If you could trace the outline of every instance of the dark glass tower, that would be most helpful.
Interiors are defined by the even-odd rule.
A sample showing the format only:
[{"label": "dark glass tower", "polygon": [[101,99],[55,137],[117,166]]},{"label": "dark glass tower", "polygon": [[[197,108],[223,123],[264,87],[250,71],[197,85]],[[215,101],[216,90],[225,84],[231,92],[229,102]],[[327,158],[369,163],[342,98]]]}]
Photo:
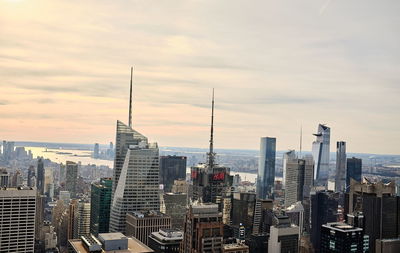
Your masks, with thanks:
[{"label": "dark glass tower", "polygon": [[264,199],[269,199],[273,198],[273,189],[275,178],[275,168],[276,146],[276,138],[266,137],[262,137],[260,144],[260,154],[258,171],[257,186],[257,198]]},{"label": "dark glass tower", "polygon": [[369,240],[364,238],[363,228],[356,227],[343,223],[337,222],[329,223],[322,225],[321,230],[321,246],[320,251],[321,253],[340,252],[357,252],[362,253],[367,251],[368,246],[364,247],[364,242]]},{"label": "dark glass tower", "polygon": [[78,175],[78,164],[74,162],[70,161],[67,161],[66,164],[66,187],[67,191],[69,191],[72,198],[75,198],[76,196],[77,185]]},{"label": "dark glass tower", "polygon": [[347,163],[346,182],[346,192],[350,191],[349,190],[351,178],[358,182],[361,182],[362,170],[362,160],[354,157],[347,159]]},{"label": "dark glass tower", "polygon": [[39,195],[44,195],[44,193],[45,185],[44,187],[45,181],[45,175],[44,166],[44,162],[42,158],[40,158],[38,159],[37,170],[37,188]]},{"label": "dark glass tower", "polygon": [[342,141],[338,141],[340,142],[337,142],[337,147],[336,166],[335,187],[335,191],[338,192],[343,192],[345,188],[346,172],[346,142]]},{"label": "dark glass tower", "polygon": [[109,233],[110,208],[111,204],[112,182],[112,178],[101,178],[99,182],[93,183],[91,186],[91,200],[90,205],[91,203],[90,211],[91,209],[90,220],[90,232],[96,236],[100,233]]},{"label": "dark glass tower", "polygon": [[319,191],[321,192],[312,193],[311,196],[311,240],[315,250],[315,252],[319,252],[321,241],[321,229],[322,225],[331,222],[336,222],[337,220],[338,198],[339,198],[338,194],[331,191]]},{"label": "dark glass tower", "polygon": [[170,192],[175,179],[185,179],[186,175],[186,168],[187,158],[184,156],[161,156],[160,159],[160,184],[164,184],[164,191],[166,192]]}]

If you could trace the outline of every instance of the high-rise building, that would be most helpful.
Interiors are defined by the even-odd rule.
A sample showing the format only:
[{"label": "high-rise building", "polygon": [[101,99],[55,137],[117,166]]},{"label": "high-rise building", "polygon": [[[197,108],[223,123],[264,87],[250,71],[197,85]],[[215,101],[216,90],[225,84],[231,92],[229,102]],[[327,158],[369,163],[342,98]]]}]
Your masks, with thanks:
[{"label": "high-rise building", "polygon": [[317,183],[322,184],[326,184],[327,179],[329,175],[329,167],[330,145],[330,128],[322,124],[319,123],[317,133],[313,135],[316,136],[316,141],[313,142],[312,147],[312,153],[315,164],[314,171],[314,179]]},{"label": "high-rise building", "polygon": [[285,208],[290,206],[298,201],[303,201],[303,196],[305,177],[306,162],[305,160],[294,158],[296,159],[290,159],[286,160],[286,173],[285,204]]},{"label": "high-rise building", "polygon": [[346,176],[346,142],[342,141],[338,141],[340,142],[337,142],[336,165],[335,186],[335,191],[338,192],[344,192],[345,188]]},{"label": "high-rise building", "polygon": [[234,228],[234,233],[237,237],[241,236],[239,233],[241,227],[243,226],[244,230],[244,237],[248,237],[253,231],[253,226],[255,211],[256,197],[256,193],[248,193],[236,192],[238,193],[233,193],[231,221]]},{"label": "high-rise building", "polygon": [[339,222],[333,222],[322,225],[321,230],[321,236],[320,251],[318,251],[322,253],[339,252],[354,252],[361,253],[368,252],[368,237],[364,237],[363,229],[358,227],[354,227],[345,223]]},{"label": "high-rise building", "polygon": [[386,183],[381,182],[375,183],[369,182],[367,179],[365,183],[356,182],[352,179],[349,191],[345,198],[345,214],[349,214],[354,216],[355,213],[362,212],[363,217],[362,221],[363,225],[364,233],[369,236],[369,248],[371,253],[375,252],[377,239],[390,239],[399,237],[400,225],[400,197],[395,195],[395,186],[394,182]]},{"label": "high-rise building", "polygon": [[147,138],[132,128],[132,75],[133,69],[131,69],[130,95],[129,114],[129,124],[125,125],[121,121],[117,121],[115,158],[114,163],[112,197],[110,217],[110,232],[125,232],[126,220],[126,214],[130,212],[146,210],[160,210],[159,183],[159,151],[157,143],[149,143]]},{"label": "high-rise building", "polygon": [[283,169],[283,177],[282,182],[283,188],[285,188],[286,176],[287,162],[288,160],[292,160],[296,158],[296,155],[295,150],[289,150],[289,151],[284,153],[283,158],[283,165],[282,163]]},{"label": "high-rise building", "polygon": [[34,251],[35,235],[35,221],[36,199],[36,189],[28,187],[30,188],[17,187],[19,188],[0,188],[0,252],[20,252],[33,253]]},{"label": "high-rise building", "polygon": [[273,191],[275,179],[275,168],[276,146],[276,138],[266,137],[262,137],[260,143],[260,154],[258,171],[257,184],[257,198],[264,199],[273,199]]},{"label": "high-rise building", "polygon": [[171,217],[171,226],[172,228],[182,230],[184,226],[186,210],[187,202],[187,194],[183,193],[165,193],[164,196],[165,210],[165,214],[166,214]]},{"label": "high-rise building", "polygon": [[9,185],[9,179],[10,175],[9,174],[5,168],[0,168],[0,187],[8,187]]},{"label": "high-rise building", "polygon": [[276,225],[270,227],[270,236],[268,242],[268,253],[286,253],[290,252],[297,253],[299,252],[299,239],[300,231],[299,227],[290,223],[289,217],[285,216],[276,217]]},{"label": "high-rise building", "polygon": [[34,187],[37,185],[33,184],[33,183],[35,175],[35,170],[34,166],[30,165],[28,169],[27,184],[28,187]]},{"label": "high-rise building", "polygon": [[37,187],[36,185],[39,195],[44,195],[45,191],[45,174],[44,163],[43,158],[38,158],[37,167]]},{"label": "high-rise building", "polygon": [[181,245],[181,252],[184,253],[211,252],[222,252],[223,246],[223,230],[222,213],[218,209],[218,205],[207,203],[192,204],[189,208],[186,218],[183,243]]},{"label": "high-rise building", "polygon": [[352,179],[358,182],[361,182],[362,174],[362,159],[358,159],[358,158],[353,157],[347,159],[346,181],[346,192],[348,192],[350,187],[351,179]]},{"label": "high-rise building", "polygon": [[149,237],[149,247],[154,250],[155,253],[179,253],[180,251],[180,245],[183,239],[183,234],[182,232],[178,230],[168,229],[161,229],[157,232],[153,232]]},{"label": "high-rise building", "polygon": [[161,229],[171,229],[171,219],[169,216],[162,213],[158,211],[145,211],[141,212],[135,212],[127,213],[126,218],[126,235],[135,237],[140,241],[147,245],[148,245],[148,239],[151,233],[159,231]]},{"label": "high-rise building", "polygon": [[331,222],[336,222],[337,220],[338,198],[339,198],[338,194],[330,191],[318,191],[320,192],[315,192],[311,194],[311,241],[314,247],[315,252],[319,252],[321,240],[321,229],[322,225]]},{"label": "high-rise building", "polygon": [[69,191],[70,194],[72,198],[75,198],[76,196],[77,191],[78,171],[78,164],[74,162],[70,161],[67,161],[66,164],[66,190]]},{"label": "high-rise building", "polygon": [[86,235],[90,234],[90,221],[91,207],[90,203],[79,203],[78,212],[78,237],[83,236],[81,235]]},{"label": "high-rise building", "polygon": [[100,154],[99,151],[99,144],[97,143],[95,143],[94,148],[93,154],[93,158],[97,159],[97,157],[98,159]]},{"label": "high-rise building", "polygon": [[301,202],[300,201],[293,204],[285,209],[285,213],[290,219],[291,223],[296,225],[298,226],[300,230],[300,234],[302,234],[304,230],[304,208]]},{"label": "high-rise building", "polygon": [[161,156],[160,159],[160,184],[163,184],[164,188],[164,192],[170,192],[175,179],[185,179],[186,175],[186,168],[187,158],[184,156]]},{"label": "high-rise building", "polygon": [[212,104],[211,127],[209,152],[207,154],[207,162],[198,164],[198,165],[191,167],[191,183],[189,193],[191,201],[198,201],[204,203],[217,203],[221,212],[224,208],[223,205],[224,199],[231,196],[231,189],[233,178],[230,174],[230,170],[228,167],[222,166],[216,163],[216,154],[214,151],[213,135],[214,135],[213,129],[214,125],[214,92],[213,90]]},{"label": "high-rise building", "polygon": [[91,199],[90,203],[91,207],[90,208],[91,212],[90,217],[90,233],[91,233],[97,236],[100,233],[109,233],[110,208],[111,204],[112,182],[112,178],[101,178],[99,182],[92,183],[91,188]]}]

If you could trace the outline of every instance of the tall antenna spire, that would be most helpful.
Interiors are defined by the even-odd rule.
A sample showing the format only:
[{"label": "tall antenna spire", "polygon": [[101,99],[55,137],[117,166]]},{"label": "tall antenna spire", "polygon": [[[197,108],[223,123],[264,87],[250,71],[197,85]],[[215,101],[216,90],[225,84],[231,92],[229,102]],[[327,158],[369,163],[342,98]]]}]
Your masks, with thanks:
[{"label": "tall antenna spire", "polygon": [[213,87],[212,98],[212,109],[211,122],[210,139],[210,144],[208,156],[208,160],[209,168],[212,169],[214,165],[215,155],[214,151],[213,150],[213,134],[214,128],[213,130],[214,124],[214,89]]},{"label": "tall antenna spire", "polygon": [[133,128],[132,127],[132,81],[133,71],[133,67],[131,67],[131,71],[130,86],[130,93],[129,108],[129,127]]},{"label": "tall antenna spire", "polygon": [[302,126],[301,124],[300,133],[300,155],[299,159],[301,159],[302,155]]}]

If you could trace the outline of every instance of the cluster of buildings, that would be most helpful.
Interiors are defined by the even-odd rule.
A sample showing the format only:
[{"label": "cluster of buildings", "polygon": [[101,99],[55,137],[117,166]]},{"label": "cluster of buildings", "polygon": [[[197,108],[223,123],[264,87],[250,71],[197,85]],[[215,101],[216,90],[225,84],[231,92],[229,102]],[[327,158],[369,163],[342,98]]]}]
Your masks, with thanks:
[{"label": "cluster of buildings", "polygon": [[[137,253],[142,252],[189,253],[212,252],[251,253],[342,252],[400,252],[400,198],[396,193],[396,184],[392,182],[372,182],[362,176],[361,159],[346,157],[346,142],[337,141],[336,166],[333,174],[329,167],[330,153],[330,127],[319,124],[315,140],[312,145],[312,154],[303,155],[292,150],[283,155],[283,178],[281,182],[276,182],[276,137],[261,137],[257,182],[254,189],[243,184],[239,187],[240,177],[231,175],[230,167],[219,164],[213,145],[214,98],[212,99],[210,145],[206,161],[190,167],[190,174],[186,176],[187,158],[182,156],[160,156],[157,143],[150,143],[146,137],[134,129],[130,110],[129,125],[117,120],[114,167],[112,176],[94,180],[87,189],[79,174],[80,165],[74,162],[68,162],[59,169],[59,188],[45,182],[55,175],[46,175],[43,158],[37,159],[36,167],[29,168],[26,181],[23,176],[12,179],[6,170],[0,170],[0,252],[72,252],[81,253],[90,252]],[[3,157],[8,157],[16,152],[10,143],[3,146]],[[93,156],[100,157],[98,144]]]}]

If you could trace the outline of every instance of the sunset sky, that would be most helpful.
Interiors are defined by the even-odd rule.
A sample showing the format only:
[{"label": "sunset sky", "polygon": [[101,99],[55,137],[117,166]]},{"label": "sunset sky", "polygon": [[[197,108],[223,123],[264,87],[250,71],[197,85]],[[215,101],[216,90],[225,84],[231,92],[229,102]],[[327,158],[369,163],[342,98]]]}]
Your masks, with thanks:
[{"label": "sunset sky", "polygon": [[156,1],[106,0],[0,0],[0,140],[87,143],[115,141],[116,120],[128,121],[129,84],[130,66],[134,66],[134,103],[133,120],[134,128],[162,146],[208,147],[211,91],[215,88],[216,103],[215,124],[215,148],[258,149],[260,136],[275,136],[278,150],[298,149],[300,126],[303,126],[303,149],[310,150],[318,123],[325,123],[331,127],[331,152],[338,140],[347,141],[347,152],[400,154],[400,0],[356,0],[352,1],[324,0],[279,1],[197,0]]}]

